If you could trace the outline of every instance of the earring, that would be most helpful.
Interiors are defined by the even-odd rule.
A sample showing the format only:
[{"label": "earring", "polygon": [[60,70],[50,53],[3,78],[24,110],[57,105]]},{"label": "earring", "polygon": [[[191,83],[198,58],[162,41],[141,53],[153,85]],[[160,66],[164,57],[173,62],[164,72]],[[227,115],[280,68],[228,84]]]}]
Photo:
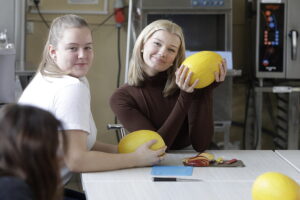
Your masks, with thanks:
[{"label": "earring", "polygon": [[145,51],[142,49],[141,52],[142,53]]}]

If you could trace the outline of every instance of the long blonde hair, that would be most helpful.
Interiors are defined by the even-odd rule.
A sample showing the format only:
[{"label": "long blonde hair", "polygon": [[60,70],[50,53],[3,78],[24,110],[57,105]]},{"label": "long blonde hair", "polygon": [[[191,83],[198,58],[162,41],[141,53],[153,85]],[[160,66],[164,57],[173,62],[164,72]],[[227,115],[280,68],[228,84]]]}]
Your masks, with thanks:
[{"label": "long blonde hair", "polygon": [[89,28],[88,24],[85,20],[85,19],[79,16],[71,14],[67,15],[61,16],[53,20],[52,24],[51,24],[48,36],[43,52],[42,59],[39,65],[38,72],[45,76],[52,76],[56,77],[58,76],[65,75],[69,72],[65,72],[60,69],[50,55],[49,49],[49,45],[54,45],[52,46],[57,47],[59,41],[62,37],[65,30],[65,29],[70,28]]},{"label": "long blonde hair", "polygon": [[178,88],[175,82],[176,77],[175,76],[175,71],[181,64],[185,58],[185,43],[183,33],[181,27],[174,23],[168,20],[156,20],[145,27],[137,38],[129,65],[128,84],[132,86],[141,86],[145,78],[145,74],[142,68],[144,64],[141,51],[145,43],[155,32],[159,30],[163,30],[176,35],[180,38],[181,42],[177,55],[172,66],[167,70],[168,78],[163,92],[164,96],[168,96],[174,93],[177,88]]}]

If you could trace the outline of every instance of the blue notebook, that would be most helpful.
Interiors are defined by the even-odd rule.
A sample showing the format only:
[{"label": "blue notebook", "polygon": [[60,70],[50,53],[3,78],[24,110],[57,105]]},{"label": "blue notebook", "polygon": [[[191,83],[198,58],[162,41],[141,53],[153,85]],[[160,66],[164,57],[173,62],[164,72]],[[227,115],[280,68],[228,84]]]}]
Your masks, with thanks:
[{"label": "blue notebook", "polygon": [[189,166],[153,166],[151,171],[151,175],[168,176],[192,176],[193,171],[193,167]]}]

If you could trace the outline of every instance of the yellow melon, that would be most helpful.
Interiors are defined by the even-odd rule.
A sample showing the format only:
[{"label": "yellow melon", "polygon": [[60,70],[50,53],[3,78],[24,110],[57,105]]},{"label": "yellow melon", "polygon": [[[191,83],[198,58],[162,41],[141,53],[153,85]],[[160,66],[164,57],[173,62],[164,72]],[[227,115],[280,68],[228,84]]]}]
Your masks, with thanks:
[{"label": "yellow melon", "polygon": [[268,172],[259,176],[255,181],[252,186],[252,199],[255,200],[300,200],[300,190],[298,183],[289,177],[281,173],[275,172]]},{"label": "yellow melon", "polygon": [[193,74],[190,81],[190,86],[197,79],[199,79],[199,83],[197,84],[195,88],[203,88],[209,85],[213,82],[215,81],[215,72],[219,72],[219,65],[222,61],[222,57],[217,53],[210,51],[202,51],[197,53],[196,53],[186,58],[182,64],[189,68],[190,69],[188,70],[193,72]]},{"label": "yellow melon", "polygon": [[158,141],[150,147],[150,149],[155,150],[157,150],[165,146],[164,140],[162,138],[158,133],[150,130],[139,130],[128,134],[120,140],[119,144],[118,145],[118,149],[119,153],[130,153],[135,151],[138,147],[147,142],[154,139]]}]

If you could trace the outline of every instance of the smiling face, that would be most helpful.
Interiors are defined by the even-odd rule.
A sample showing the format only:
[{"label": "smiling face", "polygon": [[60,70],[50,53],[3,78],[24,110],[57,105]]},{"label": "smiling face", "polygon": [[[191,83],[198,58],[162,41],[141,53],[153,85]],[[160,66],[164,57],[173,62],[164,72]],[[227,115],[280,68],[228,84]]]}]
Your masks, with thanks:
[{"label": "smiling face", "polygon": [[63,72],[67,72],[70,75],[78,78],[85,76],[88,72],[91,66],[93,59],[94,53],[93,53],[91,32],[88,28],[85,27],[81,28],[66,28],[63,33],[61,38],[58,42],[57,46],[55,47],[52,45],[49,46],[49,51],[52,58],[57,65]]},{"label": "smiling face", "polygon": [[166,71],[170,67],[172,66],[175,59],[178,53],[179,48],[181,44],[181,40],[180,39],[177,35],[164,30],[158,30],[146,41],[142,50],[143,54],[142,56],[145,64],[143,68],[145,72],[148,76],[153,76],[160,72]]}]

